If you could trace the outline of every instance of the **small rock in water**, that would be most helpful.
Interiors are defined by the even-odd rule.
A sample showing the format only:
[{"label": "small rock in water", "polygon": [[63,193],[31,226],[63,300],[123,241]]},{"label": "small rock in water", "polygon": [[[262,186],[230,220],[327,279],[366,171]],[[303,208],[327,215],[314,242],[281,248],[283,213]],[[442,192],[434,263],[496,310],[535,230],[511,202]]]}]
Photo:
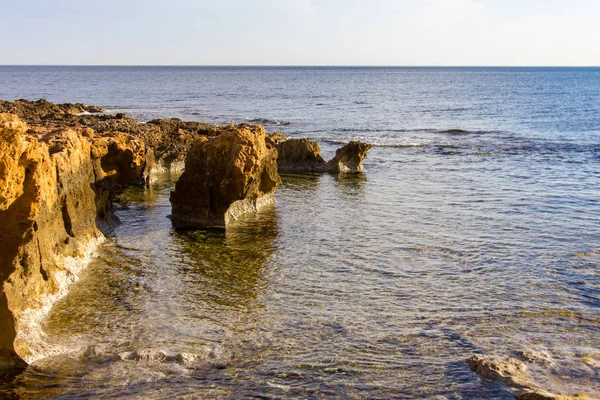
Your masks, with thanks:
[{"label": "small rock in water", "polygon": [[[522,362],[511,357],[501,358],[488,357],[480,355],[475,355],[466,360],[467,363],[480,377],[492,380],[500,380],[506,383],[510,387],[519,390],[514,393],[516,399],[521,400],[565,400],[586,399],[591,398],[582,393],[576,397],[565,395],[555,394],[542,389],[535,383],[531,381],[527,375],[527,366]],[[535,360],[531,362],[542,362],[536,360],[547,360],[540,355],[544,354],[531,351],[521,351],[520,356]]]},{"label": "small rock in water", "polygon": [[529,350],[523,350],[516,353],[519,358],[526,362],[544,365],[552,365],[553,363],[550,357],[546,351],[536,351],[527,349]]},{"label": "small rock in water", "polygon": [[175,360],[180,364],[186,366],[184,365],[189,365],[197,361],[200,357],[198,354],[183,352],[181,353],[180,353],[175,356]]},{"label": "small rock in water", "polygon": [[120,353],[119,355],[122,360],[140,361],[153,362],[164,362],[173,360],[173,357],[169,356],[167,353],[162,350],[158,349],[144,349],[142,350],[137,350],[129,352]]},{"label": "small rock in water", "polygon": [[475,355],[466,360],[470,367],[481,377],[492,380],[501,380],[513,387],[527,388],[532,386],[526,376],[527,366],[522,362],[511,357],[505,358],[493,358],[479,355]]},{"label": "small rock in water", "polygon": [[586,396],[576,397],[560,395],[555,394],[539,389],[533,389],[529,388],[520,390],[514,393],[515,398],[518,400],[573,400],[580,399],[578,400],[592,399]]}]

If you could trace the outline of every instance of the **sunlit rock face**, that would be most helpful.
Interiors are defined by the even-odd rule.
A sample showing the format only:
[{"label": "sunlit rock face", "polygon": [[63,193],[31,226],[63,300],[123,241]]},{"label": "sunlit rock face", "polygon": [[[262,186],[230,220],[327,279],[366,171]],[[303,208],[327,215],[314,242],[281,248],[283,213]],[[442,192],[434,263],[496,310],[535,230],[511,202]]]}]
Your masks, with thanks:
[{"label": "sunlit rock face", "polygon": [[279,172],[286,173],[319,172],[325,172],[327,169],[327,164],[321,156],[319,144],[315,141],[312,141],[305,139],[289,139],[281,141],[277,145],[278,155],[278,168]]},{"label": "sunlit rock face", "polygon": [[180,227],[211,228],[225,228],[227,224],[243,214],[256,211],[266,205],[274,203],[274,191],[281,182],[277,169],[277,151],[274,146],[267,142],[263,126],[245,124],[222,127],[217,137],[209,139],[204,138],[197,141],[188,152],[185,164],[185,170],[171,195],[172,211],[172,219],[175,226]]},{"label": "sunlit rock face", "polygon": [[15,114],[0,114],[0,249],[0,352],[0,367],[20,365],[25,361],[30,363],[45,354],[43,335],[38,323],[54,302],[65,294],[69,285],[77,279],[78,273],[103,237],[96,223],[109,219],[110,199],[119,188],[142,180],[146,165],[145,144],[127,135],[116,133],[99,135],[90,129],[51,128],[39,126],[30,128]]}]

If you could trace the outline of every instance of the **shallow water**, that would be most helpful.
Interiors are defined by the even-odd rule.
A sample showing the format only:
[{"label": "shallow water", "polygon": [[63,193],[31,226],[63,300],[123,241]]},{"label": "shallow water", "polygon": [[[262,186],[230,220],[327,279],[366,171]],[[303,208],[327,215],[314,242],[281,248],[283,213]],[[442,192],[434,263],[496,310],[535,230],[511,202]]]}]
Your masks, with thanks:
[{"label": "shallow water", "polygon": [[[176,115],[192,120],[213,113],[213,123],[262,117],[280,123],[268,129],[319,139],[327,159],[342,142],[359,138],[376,144],[367,157],[364,176],[288,175],[277,192],[277,206],[240,222],[226,233],[173,230],[169,219],[172,179],[165,177],[146,190],[130,188],[115,211],[122,221],[70,294],[57,304],[44,324],[48,341],[64,355],[43,359],[13,379],[5,379],[0,394],[24,397],[220,398],[387,398],[512,399],[505,385],[481,380],[463,362],[472,354],[507,356],[526,349],[548,354],[553,365],[530,365],[530,375],[541,386],[561,393],[600,392],[600,119],[600,70],[558,69],[158,69],[33,69],[13,67],[11,77],[21,81],[22,97],[35,97],[36,87],[52,100],[97,103],[147,118]],[[0,84],[0,94],[10,97],[18,84]],[[110,92],[110,81],[122,82],[118,93]],[[66,72],[72,77],[72,87],[62,87]],[[95,87],[80,76],[100,79]]]},{"label": "shallow water", "polygon": [[[560,231],[560,213],[552,213],[554,220],[540,218],[525,226],[520,222],[519,199],[529,198],[527,207],[539,208],[540,216],[550,206],[544,196],[535,197],[535,185],[499,195],[485,186],[467,198],[458,198],[452,189],[463,182],[439,182],[434,171],[421,170],[416,163],[396,162],[396,171],[379,171],[369,163],[365,176],[284,176],[284,185],[277,190],[277,206],[240,221],[226,233],[171,230],[168,195],[173,183],[165,178],[146,190],[130,189],[116,211],[122,222],[72,292],[54,307],[44,326],[53,347],[65,349],[65,355],[43,359],[17,378],[13,390],[24,399],[52,395],[61,398],[116,396],[124,398],[204,397],[391,398],[512,398],[504,386],[478,379],[462,360],[475,353],[507,355],[526,348],[549,352],[555,363],[552,368],[543,368],[535,375],[560,391],[600,390],[598,368],[584,363],[585,355],[598,358],[600,346],[598,305],[600,255],[591,235],[570,239],[569,231]],[[406,191],[390,190],[392,177],[402,177]],[[389,149],[374,149],[374,159],[382,158]],[[581,224],[589,223],[590,216],[581,216]],[[528,236],[540,237],[533,246]]]}]

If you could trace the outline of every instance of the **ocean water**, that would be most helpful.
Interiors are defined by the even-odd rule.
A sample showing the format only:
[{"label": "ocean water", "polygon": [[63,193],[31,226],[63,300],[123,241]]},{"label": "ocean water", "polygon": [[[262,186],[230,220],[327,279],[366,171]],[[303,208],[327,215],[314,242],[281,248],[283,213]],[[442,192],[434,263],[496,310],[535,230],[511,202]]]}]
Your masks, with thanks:
[{"label": "ocean water", "polygon": [[26,98],[99,105],[143,120],[171,117],[215,123],[262,122],[268,130],[318,140],[327,159],[348,140],[362,140],[375,144],[365,162],[364,175],[286,175],[276,194],[277,206],[241,220],[225,233],[172,230],[168,195],[177,177],[165,176],[146,189],[132,188],[123,195],[115,211],[123,223],[107,234],[110,238],[68,296],[58,302],[43,324],[48,344],[57,351],[15,376],[5,377],[0,385],[1,396],[29,398],[351,398],[511,399],[511,391],[503,384],[478,378],[463,361],[474,354],[509,356],[528,349],[548,356],[550,365],[530,365],[529,375],[542,387],[561,393],[589,392],[600,398],[600,68],[294,68],[160,67],[0,67],[0,99]]}]

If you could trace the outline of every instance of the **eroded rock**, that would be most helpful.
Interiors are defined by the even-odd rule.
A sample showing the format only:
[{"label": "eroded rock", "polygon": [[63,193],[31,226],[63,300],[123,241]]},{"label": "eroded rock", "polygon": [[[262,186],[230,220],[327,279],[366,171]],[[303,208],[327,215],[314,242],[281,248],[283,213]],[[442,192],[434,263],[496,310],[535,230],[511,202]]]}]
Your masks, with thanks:
[{"label": "eroded rock", "polygon": [[364,171],[363,161],[372,145],[363,142],[353,141],[338,149],[334,158],[328,162],[324,161],[320,154],[320,148],[317,142],[306,139],[294,139],[292,138],[284,140],[277,138],[277,140],[271,139],[275,144],[279,154],[278,163],[279,171],[283,173],[301,173],[320,172],[343,173],[355,173]]},{"label": "eroded rock", "polygon": [[368,151],[373,145],[358,141],[352,141],[336,151],[335,157],[327,163],[330,171],[346,173],[351,172],[363,172],[364,170],[363,161],[367,155]]},{"label": "eroded rock", "polygon": [[520,390],[514,393],[515,398],[519,400],[578,400],[593,399],[585,395],[575,397],[556,394],[551,393],[541,389],[534,389],[529,388]]},{"label": "eroded rock", "polygon": [[277,151],[272,145],[266,143],[264,127],[256,125],[231,125],[220,129],[218,137],[198,140],[189,151],[186,159],[184,172],[176,184],[175,190],[171,193],[172,219],[175,226],[182,227],[211,228],[225,228],[227,224],[242,214],[256,211],[266,205],[274,203],[274,191],[281,181],[277,172]]},{"label": "eroded rock", "polygon": [[[585,399],[590,398],[583,394],[579,394],[575,397],[567,395],[552,393],[543,389],[536,383],[531,380],[527,373],[527,367],[523,362],[511,357],[502,358],[490,357],[479,355],[475,355],[466,360],[473,371],[483,378],[496,381],[504,381],[511,389],[518,389],[514,392],[515,398],[522,400],[562,400]],[[530,359],[532,363],[545,363],[546,358],[539,355],[539,353],[529,352],[524,352],[521,356]]]},{"label": "eroded rock", "polygon": [[91,128],[97,135],[112,134],[116,132],[126,133],[144,142],[148,148],[154,150],[155,160],[154,168],[159,171],[181,170],[185,155],[192,143],[200,137],[215,135],[216,129],[213,125],[200,122],[187,122],[176,118],[168,119],[158,119],[145,123],[129,117],[125,113],[109,114],[95,114],[101,110],[106,111],[100,107],[87,105],[82,103],[70,104],[55,104],[41,99],[36,101],[20,100],[12,102],[0,100],[0,112],[11,113],[15,114],[31,126],[41,126],[47,129],[62,129],[67,126],[76,129]]},{"label": "eroded rock", "polygon": [[521,350],[516,352],[517,356],[521,358],[524,361],[531,363],[539,364],[544,365],[552,365],[553,363],[549,354],[545,351],[536,351],[529,349],[525,350]]},{"label": "eroded rock", "polygon": [[529,388],[533,385],[526,376],[527,368],[524,363],[516,359],[510,357],[506,358],[495,358],[479,355],[475,355],[466,360],[470,367],[481,377],[492,380],[499,380],[503,381],[512,387],[523,388]]},{"label": "eroded rock", "polygon": [[311,141],[305,139],[289,139],[277,142],[278,160],[278,171],[287,173],[308,172],[326,172],[328,168],[327,164],[321,156],[319,144],[315,141]]},{"label": "eroded rock", "polygon": [[0,249],[0,286],[0,366],[10,366],[33,361],[45,353],[43,333],[38,323],[56,300],[63,296],[103,237],[97,225],[97,216],[109,208],[101,199],[110,198],[114,189],[139,179],[145,167],[144,147],[143,143],[124,134],[105,137],[98,136],[91,130],[58,129],[38,126],[31,129],[17,116],[10,114],[0,114]]}]

